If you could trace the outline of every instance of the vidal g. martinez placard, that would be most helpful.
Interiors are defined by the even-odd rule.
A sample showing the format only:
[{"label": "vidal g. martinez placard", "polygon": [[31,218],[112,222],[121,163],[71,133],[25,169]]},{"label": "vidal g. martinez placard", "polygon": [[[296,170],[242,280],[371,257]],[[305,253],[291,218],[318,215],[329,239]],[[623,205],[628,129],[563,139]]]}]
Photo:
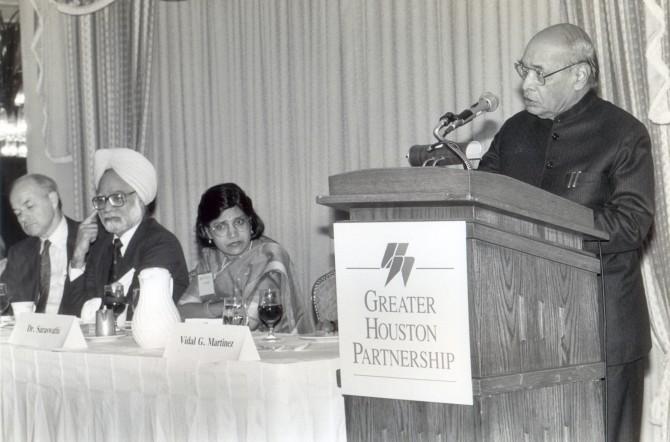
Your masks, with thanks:
[{"label": "vidal g. martinez placard", "polygon": [[429,221],[425,222],[337,222],[334,227],[337,295],[342,392],[349,395],[472,405],[472,389],[468,306],[466,226],[464,221]]}]

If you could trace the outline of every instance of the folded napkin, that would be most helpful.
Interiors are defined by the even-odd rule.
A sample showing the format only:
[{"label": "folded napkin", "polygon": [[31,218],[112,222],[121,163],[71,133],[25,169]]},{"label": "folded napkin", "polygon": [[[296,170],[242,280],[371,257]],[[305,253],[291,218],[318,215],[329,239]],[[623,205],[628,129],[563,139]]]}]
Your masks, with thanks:
[{"label": "folded napkin", "polygon": [[96,322],[96,313],[100,308],[102,300],[101,298],[93,298],[85,302],[81,310],[80,316],[82,324],[92,324]]}]

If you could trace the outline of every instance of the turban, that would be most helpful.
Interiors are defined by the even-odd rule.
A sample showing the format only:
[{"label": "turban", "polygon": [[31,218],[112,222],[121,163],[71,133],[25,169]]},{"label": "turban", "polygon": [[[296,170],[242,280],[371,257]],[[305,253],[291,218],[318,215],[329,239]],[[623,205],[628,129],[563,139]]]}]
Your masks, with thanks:
[{"label": "turban", "polygon": [[94,155],[94,178],[97,187],[102,176],[106,170],[112,169],[127,183],[134,189],[139,197],[146,206],[155,199],[157,191],[157,178],[155,169],[151,162],[138,152],[134,150],[126,148],[97,149]]}]

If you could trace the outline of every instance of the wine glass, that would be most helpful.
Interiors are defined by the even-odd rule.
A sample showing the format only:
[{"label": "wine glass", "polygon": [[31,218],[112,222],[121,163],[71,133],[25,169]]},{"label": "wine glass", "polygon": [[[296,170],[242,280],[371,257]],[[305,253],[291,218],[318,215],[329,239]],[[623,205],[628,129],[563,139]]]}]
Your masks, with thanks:
[{"label": "wine glass", "polygon": [[229,325],[247,325],[247,316],[246,307],[242,300],[242,298],[237,296],[224,298],[223,305],[223,323]]},{"label": "wine glass", "polygon": [[122,284],[117,282],[117,283],[108,284],[104,286],[103,304],[112,309],[115,317],[115,322],[118,321],[118,317],[123,313],[126,308],[127,303],[127,299],[124,292],[124,288]]},{"label": "wine glass", "polygon": [[4,313],[10,305],[10,301],[7,289],[7,285],[4,283],[0,283],[0,316],[4,314]]},{"label": "wine glass", "polygon": [[258,312],[259,318],[269,329],[268,335],[262,339],[272,341],[279,340],[274,334],[274,326],[281,320],[283,313],[283,307],[281,300],[280,292],[278,290],[270,289],[261,289],[259,292],[259,297]]}]

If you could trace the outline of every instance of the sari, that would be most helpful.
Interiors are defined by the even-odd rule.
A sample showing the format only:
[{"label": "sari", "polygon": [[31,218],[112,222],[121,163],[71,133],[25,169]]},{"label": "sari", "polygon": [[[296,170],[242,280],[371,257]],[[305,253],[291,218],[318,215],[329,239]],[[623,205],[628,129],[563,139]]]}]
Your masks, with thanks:
[{"label": "sari", "polygon": [[[202,248],[201,259],[196,267],[189,275],[189,285],[179,301],[180,305],[191,303],[221,302],[226,298],[235,295],[241,297],[247,308],[251,329],[256,328],[253,319],[257,319],[259,289],[274,288],[280,291],[283,307],[283,317],[275,327],[276,332],[296,332],[305,333],[315,330],[307,298],[302,297],[295,277],[295,271],[289,255],[280,244],[266,237],[260,237],[252,241],[248,250],[237,256],[229,257],[216,248]],[[199,285],[199,275],[211,273],[214,284],[214,293],[200,296]]]}]

